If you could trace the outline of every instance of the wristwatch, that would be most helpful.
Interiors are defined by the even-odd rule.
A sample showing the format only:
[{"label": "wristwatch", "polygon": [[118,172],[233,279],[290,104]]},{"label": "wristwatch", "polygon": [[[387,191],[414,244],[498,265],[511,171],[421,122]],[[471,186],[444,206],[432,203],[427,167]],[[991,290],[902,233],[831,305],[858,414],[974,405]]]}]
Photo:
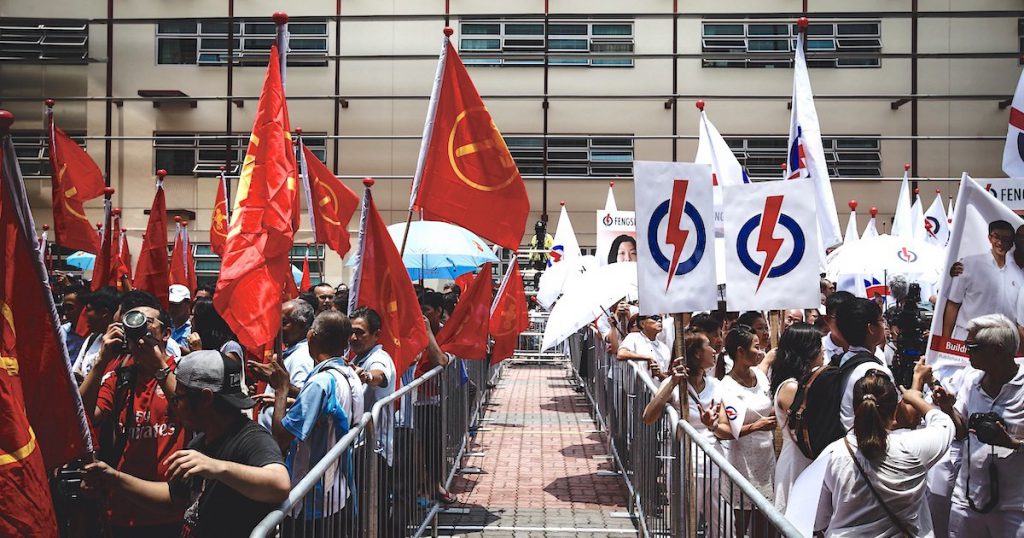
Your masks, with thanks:
[{"label": "wristwatch", "polygon": [[159,381],[165,381],[170,374],[173,370],[173,366],[168,366],[156,371],[154,374],[154,378]]}]

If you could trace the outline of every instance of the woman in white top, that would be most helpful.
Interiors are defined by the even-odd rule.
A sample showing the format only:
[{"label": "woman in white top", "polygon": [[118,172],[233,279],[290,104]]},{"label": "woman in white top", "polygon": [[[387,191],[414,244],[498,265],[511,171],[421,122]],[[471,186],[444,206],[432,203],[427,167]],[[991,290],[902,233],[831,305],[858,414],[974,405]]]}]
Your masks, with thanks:
[{"label": "woman in white top", "polygon": [[[770,502],[773,498],[774,471],[776,462],[773,435],[776,423],[768,378],[757,366],[764,358],[757,335],[747,325],[737,325],[726,335],[725,350],[734,362],[733,368],[720,384],[723,409],[715,435],[728,441],[728,460]],[[739,488],[731,488],[733,492],[732,502],[734,509],[747,512],[735,516],[736,534],[741,535],[745,534],[747,521],[752,523],[751,536],[763,536],[767,531],[767,522],[762,514],[754,510],[751,501],[741,497]],[[746,407],[738,437],[734,438],[728,415],[737,413],[733,406]]]},{"label": "woman in white top", "polygon": [[780,512],[785,513],[789,492],[798,475],[812,462],[798,448],[792,433],[788,427],[788,413],[796,394],[799,383],[810,373],[823,365],[823,350],[820,332],[811,325],[800,322],[792,325],[782,334],[775,352],[776,356],[771,373],[771,390],[774,395],[774,410],[777,421],[781,426],[782,445],[775,471],[774,505]]},{"label": "woman in white top", "polygon": [[[935,537],[925,495],[927,474],[949,448],[956,432],[952,420],[940,410],[927,403],[918,390],[903,390],[903,401],[925,417],[925,426],[916,430],[895,430],[899,394],[888,375],[879,370],[869,370],[865,376],[855,384],[853,398],[855,413],[853,432],[825,448],[831,453],[827,466],[818,509],[815,528],[824,531],[826,537],[868,536],[879,537]],[[915,378],[926,380],[931,377],[931,369],[923,364],[915,369]]]},{"label": "woman in white top", "polygon": [[[684,337],[684,356],[673,361],[672,375],[664,381],[650,403],[644,409],[643,420],[646,425],[654,424],[662,415],[667,401],[672,400],[678,409],[680,385],[684,385],[689,395],[687,419],[697,432],[716,449],[721,450],[719,442],[712,430],[718,427],[720,404],[717,400],[720,381],[707,373],[716,363],[717,353],[704,333],[688,328]],[[707,458],[701,456],[700,450],[694,450],[693,459],[697,484],[697,510],[704,515],[707,536],[719,536],[719,495],[706,495],[706,492],[719,492],[717,468],[708,462]]]}]

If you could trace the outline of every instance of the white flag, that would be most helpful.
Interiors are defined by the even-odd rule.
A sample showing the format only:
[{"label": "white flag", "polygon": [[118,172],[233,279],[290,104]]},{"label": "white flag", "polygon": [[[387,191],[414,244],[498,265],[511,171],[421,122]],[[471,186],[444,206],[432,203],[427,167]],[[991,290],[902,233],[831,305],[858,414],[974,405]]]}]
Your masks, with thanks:
[{"label": "white flag", "polygon": [[909,166],[905,166],[905,170],[897,200],[894,218],[890,235],[897,237],[908,238],[914,238],[914,223],[909,182]]},{"label": "white flag", "polygon": [[611,213],[618,212],[613,190],[614,184],[613,181],[609,183],[609,187],[604,210],[606,212]]},{"label": "white flag", "polygon": [[925,233],[922,241],[942,247],[948,243],[950,232],[948,224],[948,218],[942,203],[941,194],[937,193],[935,199],[927,211],[924,215],[924,225]]},{"label": "white flag", "polygon": [[792,179],[809,177],[813,183],[813,190],[815,194],[816,216],[822,244],[826,249],[842,243],[842,234],[839,223],[826,160],[824,154],[819,123],[815,107],[803,49],[804,35],[801,31],[798,37],[795,56],[791,119],[788,144],[787,178]]},{"label": "white flag", "polygon": [[723,398],[723,403],[725,414],[730,426],[732,434],[734,439],[739,439],[742,427],[746,416],[747,406],[743,399],[726,394]]},{"label": "white flag", "polygon": [[746,174],[730,148],[719,132],[707,117],[706,112],[701,108],[698,130],[699,138],[697,150],[694,163],[710,165],[712,170],[713,190],[715,209],[714,229],[716,237],[722,237],[724,233],[724,214],[722,206],[721,186],[728,185],[737,185],[749,182]]},{"label": "white flag", "polygon": [[913,233],[912,238],[917,241],[924,241],[926,233],[924,219],[923,205],[921,201],[920,196],[915,188],[914,197],[914,201],[911,210],[911,215],[913,227]]},{"label": "white flag", "polygon": [[713,226],[714,211],[711,167],[703,164],[637,161],[634,165],[638,261],[637,266],[640,306],[640,314],[679,313],[714,309],[717,304],[717,294]]},{"label": "white flag", "polygon": [[819,253],[814,199],[805,194],[812,188],[811,180],[769,181],[724,188],[726,248],[727,308],[734,311],[800,308],[816,308],[820,302],[819,289],[806,285],[819,279]]},{"label": "white flag", "polygon": [[1024,177],[1024,73],[1021,74],[1010,108],[1007,137],[1005,143],[1003,155],[1002,169],[1010,178]]},{"label": "white flag", "polygon": [[873,237],[877,237],[879,234],[877,230],[876,223],[877,208],[871,208],[869,221],[865,228],[864,232],[861,235],[861,239],[865,239]]},{"label": "white flag", "polygon": [[567,278],[572,271],[566,270],[560,270],[558,266],[566,265],[566,262],[581,256],[580,248],[567,211],[563,202],[547,264],[547,268],[542,275],[538,287],[537,300],[548,310],[563,291]]},{"label": "white flag", "polygon": [[857,205],[855,201],[851,201],[850,206],[851,210],[844,238],[844,244],[849,244],[858,240],[859,238],[858,233],[856,209]]}]

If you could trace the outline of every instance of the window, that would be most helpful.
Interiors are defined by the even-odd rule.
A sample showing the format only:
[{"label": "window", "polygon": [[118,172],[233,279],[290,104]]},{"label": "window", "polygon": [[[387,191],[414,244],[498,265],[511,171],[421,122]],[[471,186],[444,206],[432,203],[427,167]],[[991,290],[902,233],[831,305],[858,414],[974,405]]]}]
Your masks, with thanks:
[{"label": "window", "polygon": [[[876,138],[864,137],[851,138],[831,137],[822,140],[830,177],[881,177],[880,139]],[[787,137],[761,137],[727,138],[727,142],[741,164],[753,179],[777,179],[781,176],[780,163],[786,162],[787,152]]]},{"label": "window", "polygon": [[[158,22],[157,27],[157,64],[222,65],[226,63],[228,51],[228,22],[224,20],[205,19],[201,20],[177,20]],[[267,65],[269,50],[276,37],[276,26],[273,22],[243,20],[234,23],[232,45],[235,64],[245,66],[263,66]],[[291,23],[287,26],[290,32],[288,65],[323,66],[327,64],[328,41],[326,21],[304,21]]]},{"label": "window", "polygon": [[[589,136],[549,138],[547,151],[548,161],[548,174],[556,176],[627,176],[632,174],[633,142],[632,138]],[[543,161],[544,149],[543,137],[510,135],[504,139],[522,175],[542,175],[544,171]]]},{"label": "window", "polygon": [[[227,139],[223,134],[191,134],[157,133],[154,139],[155,162],[157,169],[166,169],[169,175],[192,175],[198,177],[211,177],[219,175],[221,166],[226,162],[227,153],[225,148]],[[249,134],[234,133],[231,154],[232,169],[227,171],[228,175],[237,176],[248,146]],[[326,161],[326,133],[303,133],[303,143],[322,161]],[[294,147],[298,151],[297,140]]]},{"label": "window", "polygon": [[[13,131],[12,140],[23,176],[28,177],[51,177],[52,171],[49,156],[47,133],[39,131]],[[71,131],[66,133],[77,143],[85,149],[85,133],[81,131]]]},{"label": "window", "polygon": [[[209,243],[200,243],[192,242],[193,252],[196,265],[196,273],[198,284],[215,284],[219,275],[221,264],[221,260],[212,250]],[[308,251],[311,278],[313,282],[323,281],[323,262],[326,246],[317,244],[313,245],[297,244],[292,247],[289,257],[292,266],[300,271]],[[173,247],[172,243],[169,248]]]},{"label": "window", "polygon": [[[796,45],[797,29],[795,25],[779,22],[709,22],[703,22],[702,50],[703,54],[703,67],[774,67],[787,68],[793,65],[792,54]],[[879,21],[845,21],[841,22],[814,22],[809,25],[807,35],[808,67],[880,67],[880,59],[877,54],[881,49]]]},{"label": "window", "polygon": [[89,30],[87,20],[77,20],[47,19],[41,20],[16,19],[8,19],[0,24],[0,61],[18,61],[30,63],[83,64],[87,63]]},{"label": "window", "polygon": [[[543,21],[535,19],[515,20],[463,20],[460,27],[459,50],[466,65],[514,66],[531,66],[544,65],[545,35]],[[594,22],[558,21],[549,23],[547,43],[550,65],[604,67],[609,66],[630,67],[634,65],[632,55],[634,51],[633,26],[632,21],[606,21]]]}]

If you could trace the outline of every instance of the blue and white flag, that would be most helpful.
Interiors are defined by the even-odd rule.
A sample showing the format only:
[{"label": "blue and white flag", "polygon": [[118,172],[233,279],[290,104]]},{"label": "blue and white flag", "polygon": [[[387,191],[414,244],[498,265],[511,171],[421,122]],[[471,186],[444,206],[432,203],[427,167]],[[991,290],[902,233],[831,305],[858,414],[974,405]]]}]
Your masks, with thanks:
[{"label": "blue and white flag", "polygon": [[747,175],[723,137],[707,117],[708,116],[699,102],[700,114],[698,146],[694,162],[698,164],[706,164],[711,166],[713,185],[713,193],[715,209],[714,229],[716,237],[724,237],[724,212],[722,206],[722,200],[721,187],[741,184],[750,182]]},{"label": "blue and white flag", "polygon": [[1010,178],[1024,178],[1024,73],[1021,74],[1010,108],[1008,130],[1003,154],[1002,169]]},{"label": "blue and white flag", "polygon": [[803,49],[804,35],[801,31],[797,39],[794,66],[794,74],[791,118],[788,143],[788,152],[786,176],[789,179],[810,178],[814,187],[816,211],[821,244],[825,249],[833,247],[841,243],[843,239],[836,208],[826,160],[824,154],[818,117],[816,112]]}]

